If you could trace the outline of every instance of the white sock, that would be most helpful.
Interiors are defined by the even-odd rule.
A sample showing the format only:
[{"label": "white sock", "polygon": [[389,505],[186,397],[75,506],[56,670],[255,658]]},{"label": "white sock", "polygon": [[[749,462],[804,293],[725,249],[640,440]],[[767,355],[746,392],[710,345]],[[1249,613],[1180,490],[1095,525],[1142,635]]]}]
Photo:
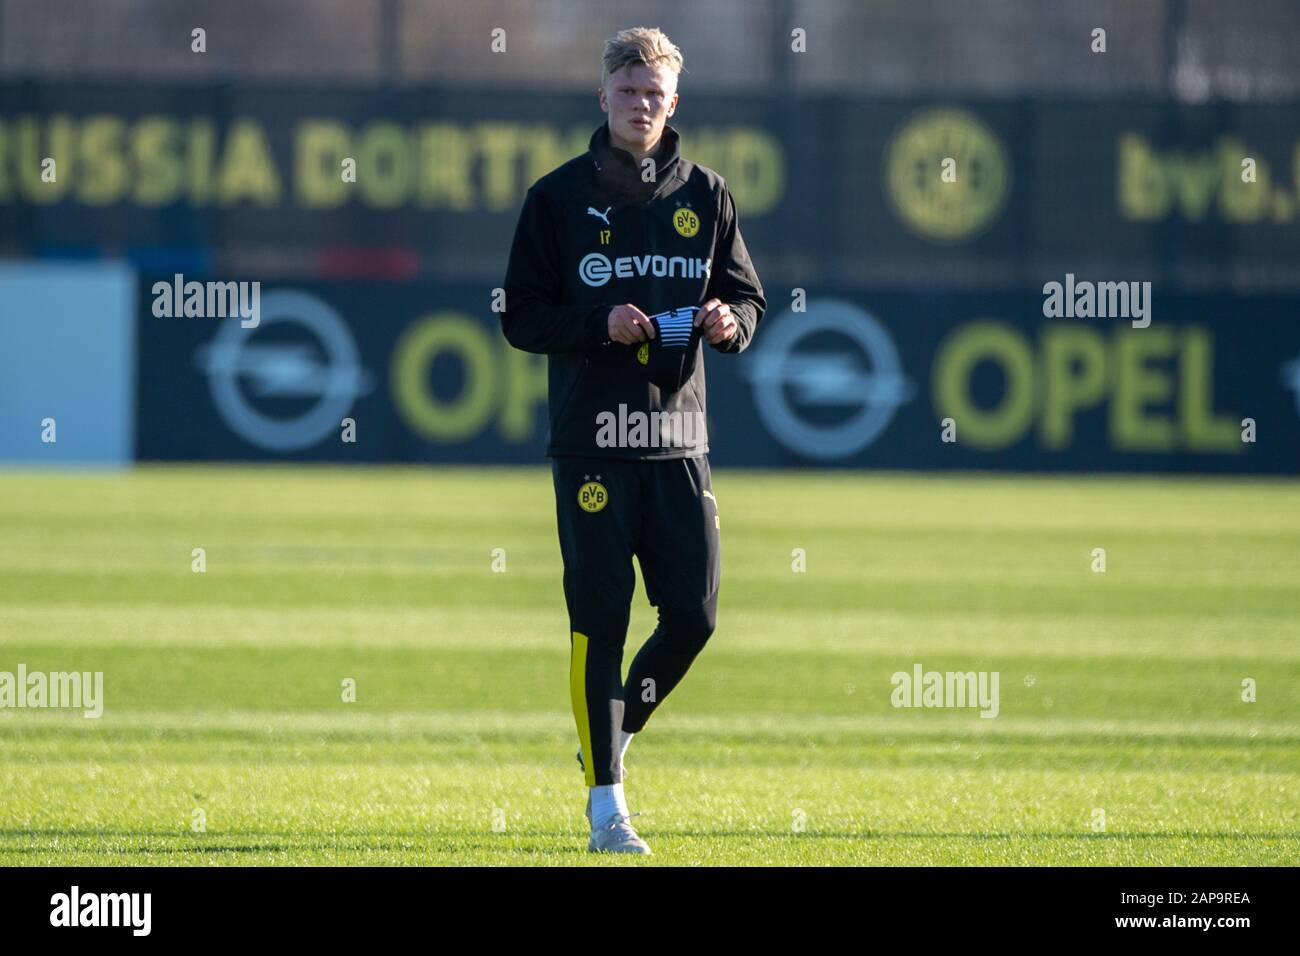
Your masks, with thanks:
[{"label": "white sock", "polygon": [[617,816],[630,817],[626,802],[622,783],[616,784],[595,786],[591,788],[592,808],[592,819],[593,827],[598,827],[608,823]]}]

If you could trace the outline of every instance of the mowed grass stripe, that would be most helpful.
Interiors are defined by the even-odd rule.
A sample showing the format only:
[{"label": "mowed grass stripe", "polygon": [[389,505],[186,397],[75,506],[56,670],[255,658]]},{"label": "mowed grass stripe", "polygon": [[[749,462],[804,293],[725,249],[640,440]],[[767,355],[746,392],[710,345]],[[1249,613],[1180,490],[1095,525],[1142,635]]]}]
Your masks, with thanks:
[{"label": "mowed grass stripe", "polygon": [[[999,613],[902,613],[892,610],[849,610],[810,619],[806,611],[729,609],[715,644],[756,651],[790,649],[790,633],[798,633],[798,649],[807,652],[930,653],[965,654],[973,647],[991,646],[1004,653],[1041,656],[1224,658],[1226,648],[1236,659],[1300,660],[1295,620],[1288,615],[1254,615],[1244,634],[1237,615],[1207,616],[1165,611],[1157,619],[1119,620],[1087,614],[1017,613],[1013,619]],[[22,634],[24,646],[65,646],[73,633],[79,645],[186,646],[317,646],[441,648],[508,648],[550,650],[567,647],[567,620],[561,607],[513,609],[496,607],[391,609],[242,607],[196,604],[177,607],[140,604],[114,609],[63,601],[59,606],[11,604],[0,608],[0,633]],[[629,642],[634,643],[654,630],[654,612],[647,605],[634,604]]]},{"label": "mowed grass stripe", "polygon": [[[275,711],[318,710],[328,705],[366,711],[464,708],[469,710],[534,709],[544,703],[565,710],[562,683],[568,666],[562,650],[441,648],[314,647],[307,653],[291,647],[171,648],[162,655],[153,647],[65,647],[16,643],[4,646],[11,671],[20,660],[31,671],[103,672],[105,705],[110,711],[167,708],[186,710],[229,708]],[[1300,662],[1252,661],[1249,672],[1230,657],[1184,660],[1173,656],[1127,659],[1058,656],[1048,660],[972,648],[964,654],[927,655],[925,670],[998,673],[998,714],[1146,718],[1230,718],[1256,723],[1294,718],[1296,711],[1285,690],[1300,686]],[[694,667],[674,698],[674,709],[720,713],[893,714],[893,674],[913,675],[913,661],[905,651],[889,654],[754,650],[723,641]],[[1248,676],[1267,691],[1252,705],[1242,702],[1240,680]],[[343,702],[344,680],[355,681],[357,701]]]}]

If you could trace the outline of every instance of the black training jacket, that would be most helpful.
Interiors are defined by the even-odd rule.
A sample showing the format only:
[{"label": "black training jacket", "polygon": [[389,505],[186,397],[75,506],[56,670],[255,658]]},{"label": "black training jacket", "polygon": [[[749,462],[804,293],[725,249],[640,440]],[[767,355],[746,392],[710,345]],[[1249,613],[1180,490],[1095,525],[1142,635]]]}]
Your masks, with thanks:
[{"label": "black training jacket", "polygon": [[597,439],[599,414],[670,412],[692,413],[697,427],[707,413],[704,361],[698,356],[683,386],[671,392],[650,382],[644,372],[647,351],[607,340],[607,316],[613,306],[630,302],[648,315],[697,306],[714,297],[729,304],[738,326],[736,337],[714,351],[738,353],[748,347],[767,304],[739,229],[736,206],[722,176],[681,157],[678,132],[667,125],[655,154],[655,179],[645,183],[632,154],[612,146],[606,123],[592,135],[588,151],[542,177],[527,192],[513,240],[504,287],[503,332],[512,347],[548,355],[549,436],[546,455],[641,459],[668,459],[698,456],[709,451],[706,428],[677,429],[678,446],[657,446],[602,446]]}]

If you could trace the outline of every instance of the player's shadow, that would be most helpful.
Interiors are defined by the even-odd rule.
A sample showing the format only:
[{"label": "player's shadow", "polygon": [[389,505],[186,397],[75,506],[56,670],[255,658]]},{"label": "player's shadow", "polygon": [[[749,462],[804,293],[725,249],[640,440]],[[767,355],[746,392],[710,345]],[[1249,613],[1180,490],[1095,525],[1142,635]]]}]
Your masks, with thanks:
[{"label": "player's shadow", "polygon": [[[431,834],[403,832],[399,835],[389,834],[387,840],[376,843],[374,831],[343,833],[328,841],[297,838],[290,834],[265,834],[269,842],[227,843],[203,843],[215,834],[184,834],[173,831],[150,831],[119,829],[46,828],[35,830],[0,827],[0,839],[10,837],[41,841],[38,845],[0,847],[0,854],[30,855],[73,852],[113,856],[192,854],[320,853],[325,852],[359,853],[378,852],[418,853],[455,851],[469,853],[480,851],[553,857],[586,853],[586,833],[574,830],[574,843],[557,846],[551,843],[559,835],[533,831],[512,833],[495,838],[488,837],[480,830],[442,830]],[[93,841],[114,838],[133,841],[157,840],[166,842],[149,845],[96,846]],[[88,845],[70,850],[64,845],[52,846],[46,841],[84,840]],[[216,836],[254,838],[251,834],[227,832]],[[520,840],[544,841],[544,845],[531,845]]]}]

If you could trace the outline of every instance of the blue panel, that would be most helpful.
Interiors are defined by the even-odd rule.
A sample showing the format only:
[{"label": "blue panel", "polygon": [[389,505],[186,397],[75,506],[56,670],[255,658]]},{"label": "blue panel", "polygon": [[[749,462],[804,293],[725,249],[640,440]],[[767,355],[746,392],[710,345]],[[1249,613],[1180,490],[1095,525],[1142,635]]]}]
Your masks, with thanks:
[{"label": "blue panel", "polygon": [[[134,343],[135,274],[123,263],[9,263],[0,263],[0,461],[55,465],[128,463],[133,457]],[[54,420],[54,442],[42,441],[44,419]]]}]

